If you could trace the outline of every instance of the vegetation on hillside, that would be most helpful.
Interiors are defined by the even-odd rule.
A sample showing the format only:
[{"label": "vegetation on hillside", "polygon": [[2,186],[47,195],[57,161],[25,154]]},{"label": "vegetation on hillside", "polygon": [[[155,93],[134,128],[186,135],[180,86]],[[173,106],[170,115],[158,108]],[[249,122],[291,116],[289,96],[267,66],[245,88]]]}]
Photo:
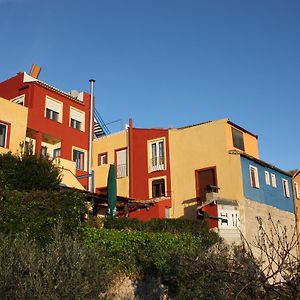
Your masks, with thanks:
[{"label": "vegetation on hillside", "polygon": [[[93,219],[82,225],[80,218],[84,210],[84,195],[76,190],[58,190],[60,178],[59,173],[48,158],[15,156],[9,153],[0,156],[0,299],[108,299],[106,293],[111,287],[112,280],[121,274],[139,279],[151,276],[157,278],[163,283],[169,299],[300,299],[300,264],[292,249],[297,245],[293,241],[289,242],[286,238],[287,233],[273,230],[276,236],[270,236],[261,225],[260,240],[257,246],[267,259],[267,267],[263,270],[262,262],[255,259],[246,242],[240,246],[229,246],[224,244],[215,232],[210,231],[205,221],[173,220],[158,219],[148,222],[126,219]],[[33,174],[35,178],[27,183],[25,179]],[[157,299],[150,295],[144,295],[142,299]],[[280,275],[281,281],[271,281]],[[44,179],[41,174],[47,174]]]}]

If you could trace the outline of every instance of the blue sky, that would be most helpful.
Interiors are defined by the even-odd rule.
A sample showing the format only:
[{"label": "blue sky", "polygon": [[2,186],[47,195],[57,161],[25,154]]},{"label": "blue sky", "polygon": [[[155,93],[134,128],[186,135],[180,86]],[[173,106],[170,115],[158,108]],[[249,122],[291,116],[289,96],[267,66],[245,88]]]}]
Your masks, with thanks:
[{"label": "blue sky", "polygon": [[226,117],[259,136],[260,158],[285,169],[300,168],[300,132],[299,125],[300,103],[300,1],[256,0],[99,0],[51,0],[0,0],[0,29],[1,37],[0,82],[20,71],[29,72],[32,62],[42,66],[40,79],[65,91],[75,89],[89,91],[89,78],[96,79],[95,92],[98,111],[106,122],[123,119],[109,128],[118,131],[132,116],[135,127],[177,127]]}]

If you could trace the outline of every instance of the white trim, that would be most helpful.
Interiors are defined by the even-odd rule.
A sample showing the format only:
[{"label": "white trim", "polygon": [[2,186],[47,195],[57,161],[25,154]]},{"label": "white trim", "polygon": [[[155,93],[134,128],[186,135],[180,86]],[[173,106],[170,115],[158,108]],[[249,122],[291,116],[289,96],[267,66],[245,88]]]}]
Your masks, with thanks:
[{"label": "white trim", "polygon": [[[255,188],[260,188],[258,173],[258,171],[257,167],[250,165],[249,164],[249,168],[250,182],[252,187]],[[254,172],[254,178],[255,182],[252,181],[251,170],[255,171]]]},{"label": "white trim", "polygon": [[57,113],[58,113],[58,122],[62,123],[63,105],[63,103],[62,102],[55,99],[51,98],[48,96],[46,96],[45,107],[45,115],[44,115],[46,118],[46,114],[47,108]]},{"label": "white trim", "polygon": [[277,186],[276,175],[272,173],[271,174],[271,181],[272,187],[277,188]]},{"label": "white trim", "polygon": [[282,180],[283,188],[284,195],[286,198],[290,198],[290,194],[288,180],[287,180],[283,178]]},{"label": "white trim", "polygon": [[269,185],[269,187],[271,183],[270,182],[270,173],[267,171],[265,171],[265,181],[266,185]]}]

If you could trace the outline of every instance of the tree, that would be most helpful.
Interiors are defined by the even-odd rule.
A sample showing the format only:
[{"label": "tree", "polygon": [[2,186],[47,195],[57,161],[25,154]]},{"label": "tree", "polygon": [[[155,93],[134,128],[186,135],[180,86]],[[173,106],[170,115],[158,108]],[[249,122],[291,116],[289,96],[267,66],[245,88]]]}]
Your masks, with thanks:
[{"label": "tree", "polygon": [[17,190],[21,191],[40,190],[57,190],[61,181],[60,169],[54,165],[52,160],[49,157],[40,155],[39,157],[35,155],[24,153],[20,155],[9,153],[4,154],[0,154],[0,185],[3,190]]}]

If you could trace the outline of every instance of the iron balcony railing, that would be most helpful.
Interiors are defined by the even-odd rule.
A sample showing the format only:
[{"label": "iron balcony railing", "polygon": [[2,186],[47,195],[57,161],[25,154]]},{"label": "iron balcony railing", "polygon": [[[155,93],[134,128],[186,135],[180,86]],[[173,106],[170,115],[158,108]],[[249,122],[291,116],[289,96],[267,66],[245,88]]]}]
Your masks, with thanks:
[{"label": "iron balcony railing", "polygon": [[156,156],[158,157],[154,157],[150,159],[149,166],[150,171],[154,171],[165,170],[165,157],[163,156]]}]

